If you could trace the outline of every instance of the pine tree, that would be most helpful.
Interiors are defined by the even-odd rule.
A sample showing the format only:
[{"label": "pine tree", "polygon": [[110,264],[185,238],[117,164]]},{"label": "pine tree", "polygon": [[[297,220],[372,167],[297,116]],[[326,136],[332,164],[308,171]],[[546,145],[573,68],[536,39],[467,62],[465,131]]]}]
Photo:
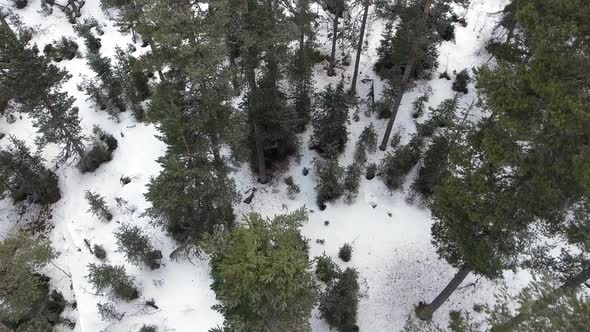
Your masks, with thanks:
[{"label": "pine tree", "polygon": [[62,197],[59,189],[57,176],[51,171],[44,167],[44,161],[38,153],[32,154],[24,142],[12,137],[11,138],[12,146],[5,150],[0,150],[0,198],[7,191],[16,202],[26,198],[33,202],[44,204],[52,204],[56,202]]},{"label": "pine tree", "polygon": [[328,69],[328,76],[335,76],[336,52],[336,46],[339,35],[338,24],[339,26],[339,19],[342,18],[346,9],[346,2],[343,0],[324,0],[323,5],[324,9],[333,15],[332,24],[332,45],[330,59],[330,65]]},{"label": "pine tree", "polygon": [[416,177],[412,185],[412,189],[421,196],[423,200],[427,202],[432,196],[437,185],[443,182],[446,177],[450,175],[449,154],[451,150],[451,144],[448,137],[440,135],[434,137],[431,143],[425,153]]},{"label": "pine tree", "polygon": [[101,0],[101,8],[105,11],[112,8],[118,8],[118,14],[115,20],[115,24],[121,32],[131,32],[133,43],[136,43],[137,34],[141,28],[142,20],[142,8],[139,1],[131,0]]},{"label": "pine tree", "polygon": [[114,74],[116,78],[122,85],[123,96],[126,103],[132,111],[136,120],[143,121],[145,117],[145,112],[141,103],[145,100],[150,97],[151,93],[147,75],[144,73],[138,60],[128,53],[120,49],[116,49],[116,62],[114,68]]},{"label": "pine tree", "polygon": [[128,301],[136,299],[139,297],[139,293],[133,284],[133,279],[127,275],[124,267],[105,264],[97,265],[92,263],[87,266],[89,271],[86,278],[90,284],[94,287],[97,292],[101,293],[106,292],[109,297],[122,299]]},{"label": "pine tree", "polygon": [[160,267],[160,263],[159,261],[162,257],[160,250],[154,250],[153,246],[148,236],[144,234],[139,226],[133,226],[127,223],[123,223],[117,232],[114,233],[119,251],[123,252],[127,260],[134,265],[140,265],[144,264],[151,268],[152,270]]},{"label": "pine tree", "polygon": [[4,64],[0,76],[0,86],[7,89],[8,96],[22,105],[21,110],[29,113],[40,135],[35,142],[41,147],[53,142],[62,145],[58,158],[63,163],[75,155],[81,159],[84,155],[84,138],[81,133],[77,107],[73,107],[74,99],[60,89],[63,84],[70,76],[64,71],[49,63],[47,59],[36,54],[39,52],[35,46],[29,47],[30,33],[25,29],[20,29],[18,33],[14,33],[4,17],[0,17],[0,39],[4,52],[0,53],[0,63]]},{"label": "pine tree", "polygon": [[108,221],[112,220],[113,217],[105,201],[104,197],[97,193],[86,189],[85,193],[85,197],[90,207],[88,211],[98,217],[103,218]]},{"label": "pine tree", "polygon": [[46,279],[38,272],[54,257],[49,241],[37,239],[25,233],[18,233],[0,242],[0,291],[0,321],[16,329],[20,325],[30,322],[40,322],[45,330],[41,329],[36,331],[46,331],[49,327],[43,312],[49,293]]},{"label": "pine tree", "polygon": [[391,190],[397,190],[402,187],[404,180],[407,175],[420,159],[421,147],[422,143],[420,137],[414,136],[408,144],[399,147],[392,153],[390,152],[382,159],[380,167],[380,175],[388,188]]},{"label": "pine tree", "polygon": [[312,108],[313,90],[313,67],[314,63],[313,54],[313,49],[315,41],[315,32],[314,23],[318,16],[310,10],[311,1],[307,0],[296,0],[290,9],[293,16],[293,21],[297,27],[299,38],[298,43],[298,47],[294,53],[291,67],[289,70],[289,77],[294,88],[293,96],[295,112],[297,115],[299,124],[297,125],[298,132],[302,132],[309,121]]},{"label": "pine tree", "polygon": [[330,158],[344,151],[348,138],[348,131],[347,126],[350,122],[348,115],[349,104],[347,100],[348,97],[345,92],[343,84],[341,81],[335,89],[329,84],[324,91],[320,93],[319,99],[320,109],[312,118],[313,132],[311,142],[312,147],[320,153],[328,158]]},{"label": "pine tree", "polygon": [[356,325],[357,319],[358,304],[360,295],[360,288],[358,282],[358,272],[352,268],[348,268],[340,273],[336,281],[328,285],[327,289],[322,295],[320,301],[319,310],[322,318],[326,320],[330,326],[335,328],[339,331],[345,332],[352,331],[358,331],[358,326]]},{"label": "pine tree", "polygon": [[225,316],[224,328],[252,331],[302,331],[310,329],[309,320],[316,298],[316,287],[310,268],[307,241],[300,235],[299,228],[307,216],[302,209],[291,214],[275,216],[271,221],[255,214],[247,215],[244,226],[234,228],[229,234],[213,237],[209,242],[206,250],[211,257],[212,277],[214,281],[212,287],[220,304],[215,308]]},{"label": "pine tree", "polygon": [[321,210],[325,209],[325,202],[333,201],[341,197],[344,192],[343,182],[344,170],[338,164],[337,159],[320,159],[315,161],[316,172],[318,180],[315,188],[317,196],[316,201],[318,206]]},{"label": "pine tree", "polygon": [[[382,152],[386,150],[396,116],[404,93],[414,80],[427,78],[437,65],[436,59],[438,55],[436,47],[442,40],[439,33],[441,26],[448,24],[446,15],[450,9],[448,0],[426,0],[422,1],[401,2],[386,6],[380,11],[385,18],[392,20],[385,31],[384,38],[377,50],[379,58],[375,65],[375,71],[382,77],[388,80],[388,84],[394,93],[391,115],[380,148]],[[391,17],[391,13],[398,13],[401,20],[394,35],[392,31],[392,22],[398,18],[397,16]]]}]

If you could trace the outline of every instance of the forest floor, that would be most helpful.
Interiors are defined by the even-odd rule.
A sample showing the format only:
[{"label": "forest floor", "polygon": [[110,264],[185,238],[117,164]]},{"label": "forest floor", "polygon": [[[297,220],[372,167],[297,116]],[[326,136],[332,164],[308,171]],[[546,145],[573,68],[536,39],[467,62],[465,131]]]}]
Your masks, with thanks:
[{"label": "forest floor", "polygon": [[[90,133],[94,125],[99,125],[118,139],[119,145],[112,161],[102,165],[95,173],[81,174],[72,164],[57,168],[63,198],[51,208],[51,226],[47,233],[58,255],[46,269],[52,280],[51,286],[63,292],[69,301],[76,301],[76,309],[69,308],[65,315],[76,322],[75,331],[137,331],[142,324],[155,324],[160,331],[205,331],[222,323],[222,316],[210,307],[217,302],[210,288],[208,261],[204,258],[171,260],[168,256],[176,245],[157,227],[140,215],[149,205],[143,195],[150,177],[157,175],[160,169],[156,159],[164,153],[166,147],[156,136],[159,132],[154,125],[136,122],[130,114],[122,114],[117,120],[98,110],[77,87],[85,76],[93,75],[83,57],[58,63],[69,71],[72,77],[64,87],[77,100],[84,132]],[[309,239],[311,258],[326,253],[343,267],[355,267],[359,272],[363,296],[360,302],[358,320],[360,331],[399,331],[409,318],[413,319],[413,307],[420,301],[431,301],[457,271],[438,257],[430,240],[431,217],[427,209],[409,200],[408,181],[404,192],[390,192],[378,178],[368,181],[363,176],[358,197],[352,205],[340,200],[319,211],[315,203],[313,161],[317,154],[308,149],[309,130],[301,136],[301,152],[275,173],[269,184],[259,185],[247,164],[238,167],[232,174],[242,198],[235,206],[237,214],[256,212],[268,217],[306,207],[310,218],[302,227],[302,234]],[[491,37],[498,18],[494,13],[503,9],[505,0],[473,0],[467,9],[456,8],[457,15],[466,17],[467,27],[456,24],[456,39],[440,46],[439,66],[429,81],[421,82],[404,97],[394,128],[402,134],[402,144],[415,129],[415,121],[411,116],[411,103],[425,92],[431,92],[427,106],[437,106],[442,100],[453,97],[452,80],[439,79],[439,73],[472,68],[486,63],[490,57],[483,46]],[[102,244],[109,253],[109,264],[124,265],[140,289],[140,301],[118,303],[119,310],[127,313],[121,321],[103,322],[98,314],[96,304],[108,300],[96,294],[85,278],[88,263],[99,263],[85,245],[85,238],[92,244]],[[152,238],[164,255],[162,268],[153,271],[126,264],[122,253],[117,252],[113,232],[124,222],[140,225]],[[478,317],[472,307],[477,304],[494,304],[494,294],[503,284],[471,275],[434,316],[434,323],[446,327],[450,310],[465,310]],[[85,53],[83,41],[74,31],[62,13],[57,10],[50,17],[40,13],[40,0],[31,0],[26,8],[17,12],[26,25],[35,28],[34,42],[42,49],[45,44],[62,36],[73,37]],[[365,100],[373,83],[376,97],[380,99],[383,83],[372,70],[383,25],[371,16],[366,50],[361,58],[358,95]],[[113,56],[116,46],[125,47],[132,42],[130,35],[121,34],[100,8],[97,0],[87,2],[82,11],[82,18],[95,17],[103,26],[101,55]],[[372,122],[380,137],[387,123],[366,112],[366,105],[361,103],[358,109],[360,120],[355,123],[352,111],[348,146],[340,161],[341,166],[350,164],[357,138],[366,125]],[[23,214],[7,199],[0,202],[0,217],[13,222],[0,221],[0,240],[32,220],[38,213]],[[88,214],[83,192],[88,189],[101,193],[115,212],[113,222],[105,223]],[[0,118],[0,131],[18,137],[33,146],[35,131],[27,117],[23,116],[10,124],[7,117]],[[329,77],[319,63],[315,69],[315,83],[318,91],[328,84],[337,84],[342,78],[349,84],[354,65],[337,69],[336,77]],[[526,272],[515,273],[506,271],[504,281],[513,292],[521,288],[530,278]],[[338,248],[348,241],[354,248],[351,262],[344,263],[337,258]],[[302,191],[293,199],[289,199],[283,178],[292,176]],[[477,97],[475,86],[471,82],[468,94],[459,96],[461,106],[466,109]],[[319,45],[323,53],[328,53],[327,22],[319,26]],[[329,331],[315,311],[311,321],[314,331]],[[250,205],[242,202],[253,187],[258,189]],[[53,160],[57,149],[50,147],[43,152],[46,160]],[[369,162],[379,162],[385,153],[379,151],[369,156]],[[126,199],[129,205],[116,209],[115,197]],[[148,299],[154,299],[159,309],[143,306]],[[133,182],[123,186],[120,181],[121,176],[130,176]],[[340,51],[354,59],[354,50]],[[311,170],[308,176],[301,174],[304,166]],[[138,41],[136,56],[143,51]],[[424,121],[429,115],[427,111],[418,121]],[[7,144],[7,139],[1,139],[0,146]]]}]

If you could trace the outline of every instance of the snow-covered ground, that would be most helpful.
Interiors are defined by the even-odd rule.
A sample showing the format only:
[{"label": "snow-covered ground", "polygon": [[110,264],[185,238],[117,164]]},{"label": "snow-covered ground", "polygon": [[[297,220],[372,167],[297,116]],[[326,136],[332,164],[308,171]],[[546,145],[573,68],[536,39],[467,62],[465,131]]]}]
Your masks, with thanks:
[{"label": "snow-covered ground", "polygon": [[[52,277],[52,286],[61,291],[71,301],[76,301],[76,310],[68,309],[66,316],[77,322],[75,331],[137,331],[142,324],[154,324],[162,331],[203,331],[222,323],[222,316],[210,308],[216,303],[210,284],[208,261],[196,259],[172,261],[167,257],[175,247],[172,241],[140,215],[148,205],[143,195],[150,177],[158,174],[159,166],[155,160],[164,153],[165,145],[156,138],[158,131],[154,126],[135,122],[129,114],[124,114],[117,122],[95,108],[77,88],[84,75],[92,75],[83,57],[59,63],[72,74],[72,78],[64,87],[77,101],[84,131],[90,133],[93,125],[98,124],[120,141],[112,161],[101,166],[96,172],[82,175],[71,165],[57,169],[63,198],[51,208],[53,229],[48,233],[58,256],[45,272]],[[430,211],[406,201],[407,193],[389,191],[378,178],[368,182],[363,178],[356,203],[350,205],[340,201],[329,205],[325,211],[319,211],[315,204],[315,175],[302,176],[303,166],[313,170],[314,152],[307,149],[310,131],[302,135],[301,156],[290,160],[289,170],[275,176],[271,184],[259,185],[246,164],[233,173],[239,192],[243,195],[253,187],[259,188],[251,204],[237,203],[236,214],[257,212],[268,217],[306,206],[310,218],[301,231],[310,241],[312,257],[326,253],[342,265],[358,268],[363,292],[358,318],[361,331],[399,331],[413,312],[413,306],[420,301],[431,301],[453,276],[456,271],[444,261],[439,260],[430,241]],[[411,103],[425,91],[432,90],[428,105],[435,106],[441,101],[452,96],[451,81],[437,78],[439,72],[476,67],[490,58],[482,46],[490,37],[497,18],[491,14],[504,8],[505,0],[473,0],[467,10],[457,9],[459,16],[465,14],[467,27],[456,26],[456,40],[440,45],[439,68],[430,81],[421,83],[404,98],[393,130],[401,131],[404,141],[416,128],[410,113]],[[129,303],[117,302],[119,310],[127,313],[121,321],[103,322],[97,312],[96,303],[108,301],[95,293],[85,278],[88,263],[99,263],[85,246],[84,239],[107,248],[109,264],[124,264],[141,292],[141,299]],[[113,234],[122,222],[140,225],[154,240],[155,244],[164,254],[163,267],[155,271],[126,264],[122,254],[117,252]],[[75,38],[84,54],[84,44],[58,9],[49,17],[40,13],[40,0],[31,0],[26,8],[17,12],[25,24],[36,29],[34,40],[41,50],[45,44],[62,36]],[[450,310],[472,310],[474,304],[491,303],[498,286],[495,282],[470,276],[434,316],[434,321],[445,327]],[[81,18],[95,17],[103,26],[101,55],[113,56],[116,46],[124,47],[132,42],[130,35],[121,35],[100,9],[98,0],[86,1]],[[375,83],[376,96],[380,95],[382,83],[372,70],[383,25],[373,18],[369,24],[368,51],[363,54],[360,69],[358,95],[365,97],[371,84],[359,83],[363,78],[371,78]],[[373,123],[379,135],[383,133],[385,121],[366,116],[361,108],[359,122],[351,121],[348,147],[340,161],[342,166],[350,163],[357,137],[366,125]],[[101,193],[115,212],[113,222],[105,223],[88,213],[84,193],[88,189]],[[0,240],[26,223],[8,199],[0,201],[0,219],[9,218],[12,222],[0,222]],[[0,131],[17,136],[33,146],[35,130],[25,116],[12,124],[0,117]],[[353,66],[338,70],[336,77],[328,77],[318,65],[315,79],[317,89],[339,81],[342,76],[349,82]],[[527,282],[527,274],[507,272],[504,280],[516,290]],[[302,189],[294,200],[288,199],[283,179],[290,175]],[[346,242],[353,244],[354,250],[351,262],[343,263],[337,257],[337,250]],[[121,197],[137,209],[133,212],[125,209],[116,210],[115,197]],[[315,311],[311,322],[314,331],[329,331]],[[326,40],[326,26],[320,25],[320,48],[328,54],[329,44]],[[461,105],[468,105],[477,97],[472,83],[469,94],[460,96]],[[50,147],[43,153],[47,160],[52,160],[56,150]],[[158,306],[158,310],[142,305],[152,297]],[[131,176],[132,182],[124,187],[119,180],[121,176]],[[376,163],[384,154],[379,151],[368,158]],[[7,138],[0,140],[0,146],[7,144]],[[136,56],[142,51],[138,43]]]}]

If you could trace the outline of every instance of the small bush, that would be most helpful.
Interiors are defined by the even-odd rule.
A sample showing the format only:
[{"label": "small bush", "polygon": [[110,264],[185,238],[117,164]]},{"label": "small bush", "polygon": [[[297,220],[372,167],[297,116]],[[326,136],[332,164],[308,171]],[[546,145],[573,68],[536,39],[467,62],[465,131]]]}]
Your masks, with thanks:
[{"label": "small bush", "polygon": [[399,145],[401,141],[401,134],[398,132],[394,132],[396,133],[393,133],[390,139],[390,146],[394,149],[396,149]]},{"label": "small bush", "polygon": [[363,129],[356,144],[355,149],[354,159],[356,163],[363,164],[366,162],[366,158],[367,152],[372,153],[376,152],[377,142],[377,135],[374,129],[373,123]]},{"label": "small bush", "polygon": [[356,198],[358,194],[362,169],[360,165],[356,163],[347,166],[345,174],[343,186],[345,198],[348,203],[352,203]]},{"label": "small bush", "polygon": [[96,257],[101,260],[102,260],[106,259],[107,255],[106,251],[103,246],[95,244],[93,246],[93,252],[95,256]]},{"label": "small bush", "polygon": [[134,287],[132,278],[127,275],[124,266],[114,266],[106,264],[97,265],[90,263],[88,267],[90,271],[86,277],[90,284],[92,284],[96,291],[101,293],[106,292],[111,298],[119,298],[125,300],[131,300],[139,298],[139,291]]},{"label": "small bush", "polygon": [[97,305],[98,311],[101,317],[104,321],[110,321],[115,320],[119,321],[123,318],[124,314],[125,313],[120,313],[112,303],[97,303]]},{"label": "small bush", "polygon": [[12,0],[14,4],[15,8],[20,9],[21,9],[25,8],[28,4],[28,0]]},{"label": "small bush", "polygon": [[344,190],[342,182],[344,173],[344,170],[338,164],[338,160],[327,160],[321,159],[316,161],[315,165],[316,167],[316,173],[318,178],[318,182],[315,188],[316,189],[317,197],[316,201],[321,210],[325,209],[325,202],[336,200],[342,196]]},{"label": "small bush", "polygon": [[154,325],[143,325],[139,330],[139,332],[155,332],[157,331],[157,327]]},{"label": "small bush", "polygon": [[319,308],[321,316],[331,327],[343,332],[347,332],[358,331],[357,318],[358,305],[360,294],[360,290],[358,282],[358,272],[354,269],[348,268],[339,275],[338,281],[328,286],[327,290],[321,295]]},{"label": "small bush", "polygon": [[77,54],[78,48],[78,44],[72,39],[63,37],[56,42],[50,43],[45,46],[43,51],[46,56],[57,62],[59,62],[65,59],[70,60],[74,58]]},{"label": "small bush", "polygon": [[339,268],[335,262],[327,255],[323,254],[324,255],[316,257],[316,266],[315,273],[319,280],[327,284],[328,284],[332,281],[338,277],[341,272]]},{"label": "small bush", "polygon": [[365,176],[367,180],[372,180],[376,175],[377,169],[377,165],[374,163],[372,163],[368,165],[366,169],[366,176]]},{"label": "small bush", "polygon": [[118,146],[118,142],[114,136],[104,131],[96,125],[93,130],[94,135],[93,144],[91,148],[84,156],[80,162],[79,167],[82,173],[91,172],[95,171],[102,164],[112,160],[112,153]]},{"label": "small bush", "polygon": [[468,72],[467,69],[463,69],[463,70],[459,72],[456,76],[455,80],[452,85],[452,90],[457,92],[461,92],[467,95],[468,91],[468,90],[467,86],[470,80],[470,77]]},{"label": "small bush", "polygon": [[377,114],[377,118],[380,119],[387,119],[392,116],[391,115],[391,103],[388,101],[383,101],[379,100],[381,101],[375,101],[374,106],[373,104],[373,109]]},{"label": "small bush", "polygon": [[411,113],[413,118],[416,119],[422,116],[424,113],[426,106],[425,104],[428,100],[428,95],[424,94],[416,99],[412,104],[412,113]]},{"label": "small bush", "polygon": [[352,244],[346,243],[339,249],[338,257],[345,262],[349,262],[351,258],[353,250]]},{"label": "small bush", "polygon": [[98,217],[106,219],[108,221],[112,220],[113,216],[109,211],[108,207],[106,204],[104,197],[97,193],[87,190],[85,192],[85,197],[90,207],[88,211]]},{"label": "small bush", "polygon": [[124,222],[119,229],[119,230],[114,233],[119,251],[123,252],[126,258],[131,264],[139,266],[139,265],[144,264],[151,268],[152,270],[160,267],[160,263],[159,261],[162,257],[161,252],[154,250],[149,237],[145,235],[139,226],[133,226]]},{"label": "small bush", "polygon": [[287,190],[288,196],[290,199],[294,199],[296,195],[300,193],[300,187],[296,184],[295,184],[292,176],[288,176],[290,177],[285,178],[285,182],[287,185]]}]

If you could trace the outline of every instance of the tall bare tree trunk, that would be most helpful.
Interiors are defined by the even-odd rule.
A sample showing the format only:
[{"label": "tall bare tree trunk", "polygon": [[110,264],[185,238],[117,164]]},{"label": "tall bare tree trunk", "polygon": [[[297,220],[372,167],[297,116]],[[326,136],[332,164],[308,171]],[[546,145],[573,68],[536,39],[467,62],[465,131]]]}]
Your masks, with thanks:
[{"label": "tall bare tree trunk", "polygon": [[413,58],[410,63],[406,65],[400,86],[398,92],[395,97],[394,102],[391,113],[386,130],[380,148],[381,151],[385,151],[387,148],[389,139],[392,131],[393,125],[401,103],[402,99],[412,71],[414,66],[415,58]]},{"label": "tall bare tree trunk", "polygon": [[[408,64],[406,64],[398,93],[396,96],[389,121],[380,147],[381,152],[386,150],[393,126],[401,101],[409,80],[409,78],[414,68],[416,60],[416,54],[415,45],[413,45],[410,59]],[[426,19],[431,13],[432,0],[425,0],[424,4],[424,8],[421,19],[425,25]],[[420,36],[415,36],[415,38],[420,38]]]},{"label": "tall bare tree trunk", "polygon": [[330,65],[328,71],[328,75],[331,76],[335,76],[335,72],[336,52],[336,46],[338,30],[339,18],[339,13],[337,9],[336,12],[334,16],[333,25],[332,47],[330,61]]},{"label": "tall bare tree trunk", "polygon": [[416,314],[420,319],[425,320],[430,320],[433,314],[452,294],[464,280],[470,272],[467,268],[461,268],[455,275],[453,278],[443,290],[431,303],[427,304],[421,302],[416,308]]},{"label": "tall bare tree trunk", "polygon": [[[533,311],[538,312],[545,309],[558,298],[568,292],[573,292],[585,282],[590,279],[590,266],[587,266],[586,268],[576,275],[567,280],[566,282],[546,296],[543,297],[535,301],[531,308]],[[492,328],[492,332],[507,332],[515,330],[518,326],[525,321],[529,316],[525,313],[521,312],[502,325]]]},{"label": "tall bare tree trunk", "polygon": [[354,96],[356,93],[356,86],[357,82],[358,72],[363,45],[369,7],[370,5],[370,0],[365,0],[364,9],[361,27],[359,38],[359,41],[357,47],[357,51],[355,64],[352,82],[351,87],[349,91],[349,94]]}]

